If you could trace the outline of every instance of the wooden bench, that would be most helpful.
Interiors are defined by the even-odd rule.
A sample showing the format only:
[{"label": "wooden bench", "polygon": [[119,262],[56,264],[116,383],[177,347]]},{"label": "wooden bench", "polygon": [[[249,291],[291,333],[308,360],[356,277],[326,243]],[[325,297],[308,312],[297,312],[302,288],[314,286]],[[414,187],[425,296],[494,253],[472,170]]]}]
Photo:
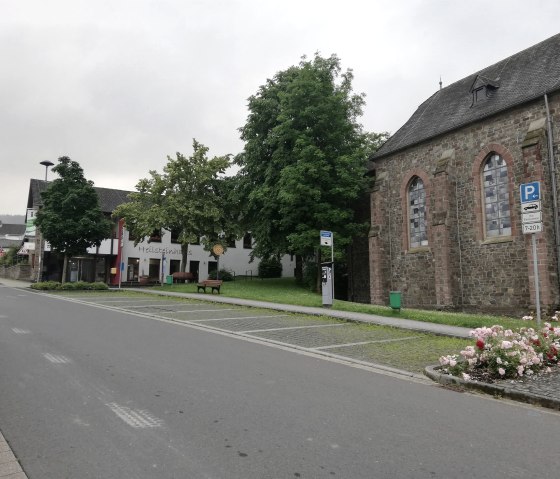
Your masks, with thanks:
[{"label": "wooden bench", "polygon": [[175,283],[180,281],[187,282],[194,281],[195,278],[193,273],[191,272],[174,272],[172,275],[174,284]]},{"label": "wooden bench", "polygon": [[213,293],[215,289],[219,295],[220,291],[220,288],[223,282],[222,280],[205,280],[201,282],[200,281],[197,285],[198,291],[199,293],[201,289],[205,294],[206,292],[206,287],[211,288],[211,290],[212,294]]}]

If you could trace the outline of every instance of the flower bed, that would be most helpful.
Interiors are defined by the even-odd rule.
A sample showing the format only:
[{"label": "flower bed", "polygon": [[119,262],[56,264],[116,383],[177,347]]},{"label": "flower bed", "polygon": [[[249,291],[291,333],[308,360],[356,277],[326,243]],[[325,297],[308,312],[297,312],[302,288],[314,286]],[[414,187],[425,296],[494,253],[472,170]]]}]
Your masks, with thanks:
[{"label": "flower bed", "polygon": [[496,379],[522,378],[540,372],[550,372],[552,367],[558,367],[560,356],[560,327],[555,327],[550,323],[544,323],[544,327],[539,330],[529,327],[516,330],[505,329],[501,326],[484,327],[473,330],[470,334],[476,340],[475,345],[466,347],[459,355],[449,355],[440,357],[441,371],[447,374],[461,377],[465,380],[477,380],[487,382],[491,382]]}]

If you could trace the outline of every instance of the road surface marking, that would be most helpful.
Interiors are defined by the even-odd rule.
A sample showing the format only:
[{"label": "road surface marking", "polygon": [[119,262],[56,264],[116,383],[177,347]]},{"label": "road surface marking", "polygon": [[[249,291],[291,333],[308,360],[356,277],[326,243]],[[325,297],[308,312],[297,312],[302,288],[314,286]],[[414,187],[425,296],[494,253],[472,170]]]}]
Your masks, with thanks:
[{"label": "road surface marking", "polygon": [[272,331],[295,330],[302,329],[319,328],[336,327],[347,326],[347,324],[328,324],[324,325],[318,325],[298,326],[278,328],[260,329],[239,331],[245,333],[268,332]]},{"label": "road surface marking", "polygon": [[362,345],[380,343],[385,343],[402,341],[416,339],[419,337],[417,336],[410,336],[412,337],[396,338],[381,340],[375,340],[359,342],[340,344],[336,344],[318,347],[312,348],[311,349],[321,350],[326,349],[333,349],[338,348],[355,346]]},{"label": "road surface marking", "polygon": [[12,328],[12,331],[16,334],[30,334],[30,332],[31,331],[22,329],[16,328]]},{"label": "road surface marking", "polygon": [[247,319],[252,319],[271,318],[284,317],[289,315],[262,315],[260,316],[254,316],[236,317],[220,318],[198,319],[188,320],[188,322],[194,323],[198,322],[215,321],[236,320]]},{"label": "road surface marking", "polygon": [[170,311],[173,313],[188,313],[209,312],[230,311],[235,311],[239,309],[237,308],[225,308],[219,309],[221,308],[216,308],[214,309],[210,309],[190,310],[186,310]]},{"label": "road surface marking", "polygon": [[106,404],[120,419],[133,428],[149,428],[162,427],[163,421],[155,417],[145,410],[135,410],[118,404],[113,402]]},{"label": "road surface marking", "polygon": [[72,361],[68,358],[62,355],[58,355],[49,353],[45,353],[44,356],[45,358],[54,364],[67,364],[71,362]]}]

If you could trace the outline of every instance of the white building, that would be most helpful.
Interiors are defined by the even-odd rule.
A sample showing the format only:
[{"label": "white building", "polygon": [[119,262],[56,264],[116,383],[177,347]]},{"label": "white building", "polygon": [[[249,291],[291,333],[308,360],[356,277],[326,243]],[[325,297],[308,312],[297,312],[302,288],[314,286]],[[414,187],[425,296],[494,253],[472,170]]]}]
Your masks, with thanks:
[{"label": "white building", "polygon": [[[72,258],[69,262],[67,281],[99,281],[114,285],[125,282],[135,283],[144,280],[151,282],[165,282],[166,276],[180,270],[181,256],[181,244],[167,231],[157,234],[135,245],[128,231],[122,226],[122,221],[112,220],[114,225],[112,237],[104,240],[99,247],[90,248],[85,255]],[[252,239],[250,234],[246,234],[244,238],[228,244],[225,253],[219,257],[219,270],[225,269],[237,276],[257,276],[259,260],[249,261],[252,250]],[[28,234],[27,241],[34,243],[34,249],[30,248],[30,263],[34,269],[33,278],[45,280],[60,280],[62,272],[61,258],[50,251],[49,245],[41,241],[40,232],[35,233],[35,229],[28,228],[28,232],[33,231],[34,238]],[[196,279],[206,279],[209,273],[218,269],[218,261],[200,244],[189,245],[186,270],[193,273]],[[101,209],[109,218],[117,206],[127,201],[129,191],[101,188],[96,188]],[[40,205],[40,193],[46,189],[46,181],[31,179],[28,200],[28,222]],[[294,277],[295,259],[287,255],[282,258],[283,276]]]}]

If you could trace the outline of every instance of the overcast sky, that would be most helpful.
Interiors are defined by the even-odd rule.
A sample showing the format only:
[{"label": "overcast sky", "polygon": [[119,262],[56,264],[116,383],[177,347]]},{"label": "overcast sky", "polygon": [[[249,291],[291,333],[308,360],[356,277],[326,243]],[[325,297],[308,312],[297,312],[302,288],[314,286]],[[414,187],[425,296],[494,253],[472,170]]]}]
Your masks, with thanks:
[{"label": "overcast sky", "polygon": [[247,98],[278,71],[298,63],[302,55],[312,56],[318,50],[324,57],[336,52],[345,68],[354,69],[354,92],[367,94],[362,124],[367,131],[396,131],[425,99],[435,92],[441,75],[444,86],[560,32],[560,2],[556,0],[343,0],[0,0],[0,213],[24,214],[30,178],[44,179],[45,168],[38,163],[65,155],[79,162],[88,178],[97,186],[130,190],[152,169],[161,170],[169,154],[192,152],[192,137],[209,147],[211,155],[236,154],[244,148],[237,132],[247,117]]}]

